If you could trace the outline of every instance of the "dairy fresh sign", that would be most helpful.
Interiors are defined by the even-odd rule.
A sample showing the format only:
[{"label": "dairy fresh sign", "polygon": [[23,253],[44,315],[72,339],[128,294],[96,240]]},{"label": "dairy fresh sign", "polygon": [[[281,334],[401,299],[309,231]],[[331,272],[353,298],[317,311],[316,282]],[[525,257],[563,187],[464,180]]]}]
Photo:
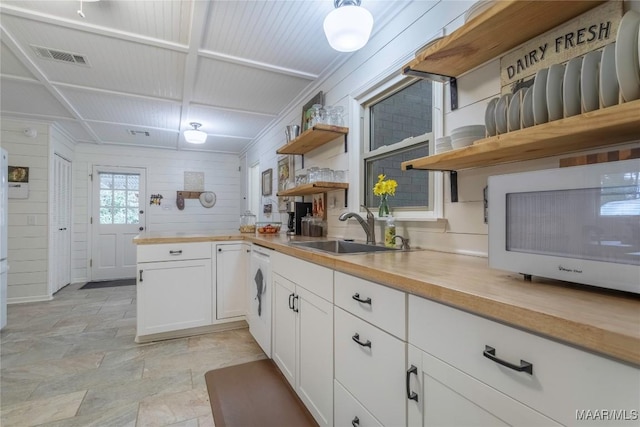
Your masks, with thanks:
[{"label": "dairy fresh sign", "polygon": [[563,63],[573,58],[598,49],[610,43],[614,42],[623,12],[622,1],[610,1],[583,14],[568,22],[521,45],[501,58],[501,86],[505,92],[505,87],[533,76],[539,70],[557,63]]}]

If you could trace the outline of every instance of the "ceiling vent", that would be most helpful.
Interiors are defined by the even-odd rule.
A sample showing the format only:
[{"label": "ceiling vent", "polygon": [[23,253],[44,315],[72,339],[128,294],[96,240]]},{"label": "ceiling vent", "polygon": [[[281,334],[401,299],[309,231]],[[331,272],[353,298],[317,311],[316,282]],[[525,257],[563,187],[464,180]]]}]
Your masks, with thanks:
[{"label": "ceiling vent", "polygon": [[87,58],[85,56],[69,52],[47,48],[39,46],[32,45],[32,47],[36,53],[40,58],[84,66],[89,67],[90,65]]},{"label": "ceiling vent", "polygon": [[149,137],[150,135],[151,134],[147,131],[141,131],[131,130],[127,130],[127,131],[130,135],[135,136],[139,135]]}]

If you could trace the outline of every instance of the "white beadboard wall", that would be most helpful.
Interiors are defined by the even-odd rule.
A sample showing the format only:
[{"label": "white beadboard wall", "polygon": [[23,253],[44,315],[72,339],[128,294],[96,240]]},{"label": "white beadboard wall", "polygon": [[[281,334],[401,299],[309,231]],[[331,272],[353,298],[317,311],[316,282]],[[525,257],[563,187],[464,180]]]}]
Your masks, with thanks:
[{"label": "white beadboard wall", "polygon": [[[27,199],[8,199],[8,262],[9,266],[7,295],[9,303],[45,300],[50,298],[48,291],[48,242],[49,170],[49,125],[10,119],[3,119],[1,125],[1,146],[8,151],[8,165],[29,167],[29,194]],[[35,129],[38,133],[34,139],[23,134],[26,128]],[[28,225],[28,217],[35,218],[35,225]]]},{"label": "white beadboard wall", "polygon": [[[76,145],[73,165],[74,185],[74,213],[72,252],[72,281],[78,282],[90,279],[89,261],[91,250],[91,238],[89,224],[91,205],[91,187],[89,177],[94,165],[144,168],[146,172],[146,200],[141,208],[145,211],[147,232],[237,233],[238,229],[240,209],[242,197],[240,183],[239,159],[237,155],[186,151],[163,150],[107,145],[97,145],[80,143]],[[176,192],[184,189],[184,171],[204,173],[205,191],[213,191],[218,198],[213,208],[204,208],[197,199],[185,199],[185,208],[181,211],[176,208]],[[149,205],[150,194],[162,194],[163,198],[161,206]]]},{"label": "white beadboard wall", "polygon": [[[324,90],[326,105],[343,105],[348,112],[350,100],[392,77],[399,75],[402,65],[413,57],[414,52],[436,35],[449,34],[462,25],[464,12],[473,2],[448,2],[437,3],[417,2],[408,7],[395,18],[394,22],[374,37],[365,48],[351,56],[339,70],[328,77],[308,94],[309,99],[317,90]],[[563,156],[462,171],[458,173],[459,203],[450,203],[448,174],[444,174],[444,221],[396,221],[397,233],[410,238],[412,246],[450,252],[487,257],[488,247],[488,227],[483,221],[483,189],[486,185],[488,176],[507,173],[558,167],[558,160]],[[344,206],[344,192],[336,191],[328,194],[328,209],[329,237],[364,239],[364,233],[357,221],[339,222],[336,217],[346,210],[357,211],[360,195],[359,156],[362,150],[359,138],[361,122],[358,117],[348,117],[346,124],[350,127],[348,153],[344,153],[342,138],[305,155],[305,167],[316,166],[349,170],[349,207]],[[444,135],[459,126],[484,123],[484,112],[488,101],[500,94],[499,60],[495,59],[458,78],[459,108],[452,112],[450,108],[448,85],[445,86]],[[286,125],[298,123],[302,104],[301,102],[286,114],[247,151],[246,156],[248,164],[259,160],[262,170],[274,166],[276,161],[275,149],[284,144],[282,131]],[[625,2],[625,9],[639,9],[640,1]],[[383,235],[384,223],[380,222],[376,231],[378,241]],[[619,146],[638,146],[638,141]],[[297,174],[301,167],[296,163]]]}]

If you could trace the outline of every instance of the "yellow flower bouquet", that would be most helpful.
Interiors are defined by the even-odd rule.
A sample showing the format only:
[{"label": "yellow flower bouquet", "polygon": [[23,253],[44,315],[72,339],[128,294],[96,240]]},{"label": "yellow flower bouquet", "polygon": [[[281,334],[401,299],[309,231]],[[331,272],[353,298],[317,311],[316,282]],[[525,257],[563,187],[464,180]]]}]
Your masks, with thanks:
[{"label": "yellow flower bouquet", "polygon": [[385,179],[386,177],[383,173],[378,176],[378,182],[374,185],[373,190],[373,194],[380,197],[379,213],[379,217],[389,216],[389,212],[388,197],[389,195],[394,196],[398,184],[395,180],[391,179]]}]

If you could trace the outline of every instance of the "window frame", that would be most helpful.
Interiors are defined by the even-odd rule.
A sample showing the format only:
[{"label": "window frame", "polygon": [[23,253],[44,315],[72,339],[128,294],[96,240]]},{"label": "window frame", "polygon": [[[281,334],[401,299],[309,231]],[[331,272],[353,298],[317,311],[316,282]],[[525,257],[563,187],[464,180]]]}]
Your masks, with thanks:
[{"label": "window frame", "polygon": [[[418,78],[399,75],[385,80],[354,97],[353,108],[358,111],[359,122],[359,149],[358,164],[359,178],[358,205],[364,206],[366,187],[366,160],[396,151],[408,148],[429,140],[429,155],[434,155],[435,139],[443,135],[444,107],[444,84],[433,81],[432,100],[432,131],[422,135],[402,140],[392,145],[386,145],[374,150],[369,150],[370,126],[370,107],[376,103],[409,86],[419,80]],[[399,221],[435,221],[443,218],[444,196],[444,181],[442,172],[430,171],[429,190],[431,195],[427,209],[420,207],[399,207],[393,209],[393,216]],[[377,209],[372,211],[377,219]]]}]

